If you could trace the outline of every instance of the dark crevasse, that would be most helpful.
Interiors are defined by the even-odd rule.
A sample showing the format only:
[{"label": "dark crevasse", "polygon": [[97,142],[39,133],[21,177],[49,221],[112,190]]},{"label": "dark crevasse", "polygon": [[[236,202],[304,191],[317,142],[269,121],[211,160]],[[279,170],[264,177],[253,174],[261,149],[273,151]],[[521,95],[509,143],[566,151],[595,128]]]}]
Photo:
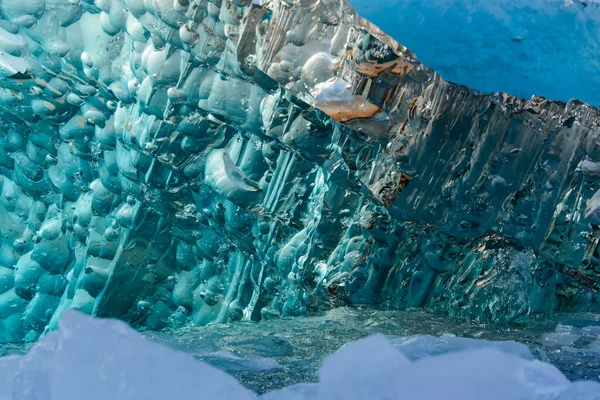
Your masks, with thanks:
[{"label": "dark crevasse", "polygon": [[579,101],[560,103],[537,97],[525,100],[501,93],[488,95],[447,82],[416,59],[413,54],[339,1],[272,1],[259,4],[245,0],[45,2],[3,2],[0,29],[0,135],[0,233],[0,341],[32,341],[57,324],[63,309],[74,308],[95,316],[121,318],[137,328],[154,330],[229,321],[254,321],[301,315],[345,304],[370,304],[392,308],[421,307],[471,319],[496,322],[522,321],[529,313],[555,310],[598,311],[599,301],[600,148],[597,109]]}]

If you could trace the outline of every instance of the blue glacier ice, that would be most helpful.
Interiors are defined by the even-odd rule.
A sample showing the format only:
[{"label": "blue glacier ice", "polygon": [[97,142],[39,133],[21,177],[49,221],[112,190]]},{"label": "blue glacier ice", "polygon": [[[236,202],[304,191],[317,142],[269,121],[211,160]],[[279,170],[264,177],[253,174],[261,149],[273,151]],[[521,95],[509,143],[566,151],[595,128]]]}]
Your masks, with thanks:
[{"label": "blue glacier ice", "polygon": [[[599,312],[600,300],[600,114],[597,108],[578,99],[564,103],[537,96],[517,98],[509,85],[489,94],[449,82],[453,78],[420,62],[393,27],[391,36],[358,14],[347,2],[335,0],[159,0],[152,2],[137,0],[4,0],[0,18],[0,342],[32,342],[57,328],[63,311],[73,308],[94,316],[119,318],[140,330],[158,331],[219,323],[262,321],[307,315],[346,305],[367,305],[389,309],[422,308],[467,320],[497,323],[524,323],[532,313],[559,311]],[[597,4],[537,2],[529,6],[468,3],[477,23],[495,27],[484,18],[500,17],[502,7],[515,15],[515,28],[524,9],[544,26],[574,19],[579,24],[593,19]],[[570,72],[557,72],[567,52],[560,52],[548,73],[570,83],[552,86],[592,102],[573,88],[594,89],[592,73],[586,85],[577,85]],[[536,41],[533,24],[531,37],[515,31],[509,46],[535,46],[543,57],[555,57]],[[420,13],[453,17],[457,7],[435,2],[420,8]],[[483,71],[495,62],[456,48],[474,61],[456,62]],[[539,59],[530,59],[521,70],[542,79]],[[530,80],[530,91],[554,97]],[[404,26],[430,20],[415,14]],[[225,363],[228,353],[217,353],[212,359]],[[397,4],[414,12],[415,2]]]},{"label": "blue glacier ice", "polygon": [[593,0],[539,0],[523,1],[483,0],[433,0],[425,2],[416,0],[391,0],[387,1],[349,0],[361,16],[365,17],[398,41],[416,53],[420,60],[441,74],[444,79],[471,87],[484,92],[505,92],[525,98],[538,94],[553,100],[568,101],[575,98],[600,106],[599,43],[600,2]]},{"label": "blue glacier ice", "polygon": [[479,399],[598,399],[600,372],[600,129],[598,55],[600,4],[595,0],[457,1],[267,0],[1,0],[0,5],[0,357],[0,394],[0,400],[180,398],[265,399],[364,399],[368,398]]}]

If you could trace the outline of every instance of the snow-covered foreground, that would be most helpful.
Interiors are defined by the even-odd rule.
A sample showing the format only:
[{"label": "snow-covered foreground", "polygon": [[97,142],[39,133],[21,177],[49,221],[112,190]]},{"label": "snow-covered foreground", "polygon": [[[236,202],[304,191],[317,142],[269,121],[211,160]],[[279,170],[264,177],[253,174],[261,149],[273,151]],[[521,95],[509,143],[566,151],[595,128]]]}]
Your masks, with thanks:
[{"label": "snow-covered foreground", "polygon": [[287,399],[483,399],[600,399],[600,384],[595,382],[571,382],[554,366],[534,359],[526,346],[513,342],[496,342],[451,337],[439,338],[425,335],[389,338],[377,335],[348,344],[324,360],[319,375],[319,382],[296,385],[260,396],[245,388],[228,374],[187,354],[160,344],[131,329],[121,321],[94,319],[74,311],[64,313],[58,332],[49,333],[25,355],[0,358],[0,399],[58,399],[62,400],[99,399]]}]

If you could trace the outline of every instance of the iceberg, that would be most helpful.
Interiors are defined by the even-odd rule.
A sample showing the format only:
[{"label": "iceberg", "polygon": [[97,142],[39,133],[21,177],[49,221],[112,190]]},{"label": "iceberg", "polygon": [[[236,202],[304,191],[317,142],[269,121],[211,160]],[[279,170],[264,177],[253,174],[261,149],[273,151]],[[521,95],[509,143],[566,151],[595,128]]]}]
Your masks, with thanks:
[{"label": "iceberg", "polygon": [[256,397],[252,392],[244,388],[232,377],[210,365],[196,360],[190,355],[175,351],[145,338],[121,321],[94,319],[73,311],[65,313],[60,325],[60,329],[45,336],[25,355],[0,358],[0,399],[99,399],[140,399],[192,398],[199,395],[211,399],[252,399]]},{"label": "iceberg", "polygon": [[[503,351],[516,345],[509,343],[445,338],[440,341],[448,343],[427,354],[432,339],[421,337],[388,339],[381,335],[371,336],[348,344],[326,358],[320,369],[318,382],[298,384],[259,396],[239,384],[233,377],[181,351],[164,346],[144,336],[119,320],[92,318],[76,311],[66,311],[60,323],[59,329],[46,335],[25,355],[0,358],[0,399],[116,399],[152,399],[200,397],[210,399],[323,399],[406,398],[474,400],[484,395],[492,399],[516,398],[537,400],[556,399],[598,400],[600,383],[588,381],[570,382],[553,366],[534,359],[522,348],[518,351]],[[413,357],[418,347],[424,352],[418,357]]]},{"label": "iceberg", "polygon": [[564,103],[533,96],[529,100],[498,92],[487,94],[448,82],[416,58],[415,54],[356,13],[347,2],[335,0],[226,0],[4,1],[1,6],[0,67],[0,342],[34,341],[57,327],[64,310],[73,308],[94,316],[118,318],[141,330],[177,329],[183,326],[300,316],[352,303],[394,308],[420,307],[467,319],[502,323],[521,321],[532,313],[548,311],[599,311],[600,188],[599,111],[594,106],[575,100]]}]

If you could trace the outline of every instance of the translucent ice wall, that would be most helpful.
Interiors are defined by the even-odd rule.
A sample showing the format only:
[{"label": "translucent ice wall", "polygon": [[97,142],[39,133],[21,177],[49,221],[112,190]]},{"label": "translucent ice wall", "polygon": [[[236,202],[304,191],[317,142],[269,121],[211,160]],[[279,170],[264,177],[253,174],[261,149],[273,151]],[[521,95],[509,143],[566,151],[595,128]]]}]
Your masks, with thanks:
[{"label": "translucent ice wall", "polygon": [[599,110],[580,102],[557,103],[538,98],[523,100],[504,94],[484,95],[446,82],[404,48],[340,1],[275,1],[259,4],[246,0],[177,0],[3,1],[0,27],[0,171],[1,177],[0,340],[34,340],[57,323],[62,309],[76,308],[95,316],[120,318],[139,328],[160,329],[167,326],[294,316],[344,303],[371,303],[397,307],[420,306],[483,320],[512,321],[532,311],[562,309],[598,309],[600,196]]}]

